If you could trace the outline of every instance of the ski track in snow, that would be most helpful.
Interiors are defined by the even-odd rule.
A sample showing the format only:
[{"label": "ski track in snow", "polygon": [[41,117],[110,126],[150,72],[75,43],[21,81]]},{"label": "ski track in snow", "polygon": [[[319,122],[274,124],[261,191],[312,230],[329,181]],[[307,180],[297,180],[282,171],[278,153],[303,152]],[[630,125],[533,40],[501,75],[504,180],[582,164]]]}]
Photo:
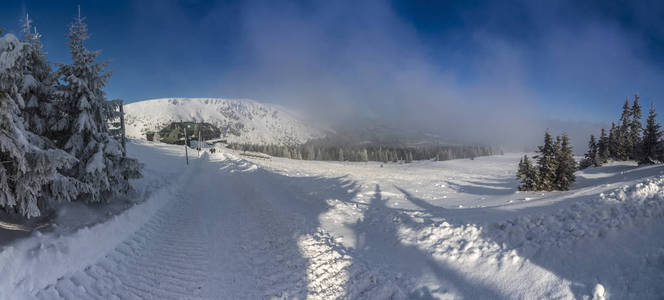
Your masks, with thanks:
[{"label": "ski track in snow", "polygon": [[204,236],[200,236],[200,219],[190,217],[200,207],[187,205],[180,201],[166,207],[158,212],[148,223],[95,264],[71,276],[62,279],[37,294],[37,299],[199,299],[202,285],[206,278],[207,253],[204,247]]}]

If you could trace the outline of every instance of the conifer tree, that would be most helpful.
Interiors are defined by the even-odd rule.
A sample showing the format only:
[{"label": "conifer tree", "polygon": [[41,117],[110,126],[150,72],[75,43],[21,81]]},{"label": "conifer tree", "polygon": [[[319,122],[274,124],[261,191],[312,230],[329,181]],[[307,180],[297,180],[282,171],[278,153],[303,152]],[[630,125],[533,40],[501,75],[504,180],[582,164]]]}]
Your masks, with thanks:
[{"label": "conifer tree", "polygon": [[618,130],[614,122],[612,122],[612,125],[610,130],[609,131],[609,139],[608,137],[609,142],[608,146],[609,150],[609,158],[612,159],[617,160],[618,158],[619,147],[618,136]]},{"label": "conifer tree", "polygon": [[638,159],[640,150],[641,150],[642,134],[643,129],[641,121],[642,115],[641,107],[639,103],[639,98],[638,94],[635,94],[633,104],[631,109],[632,117],[629,134],[630,143],[632,147],[630,154],[630,159]]},{"label": "conifer tree", "polygon": [[555,185],[557,165],[556,158],[556,148],[549,132],[545,132],[544,145],[538,147],[538,175],[537,190],[543,190],[550,191],[554,189]]},{"label": "conifer tree", "polygon": [[291,158],[291,154],[289,148],[285,146],[282,146],[281,149],[281,157],[287,158],[289,159]]},{"label": "conifer tree", "polygon": [[0,176],[0,206],[6,210],[15,209],[22,215],[28,217],[40,215],[36,199],[19,199],[20,179],[26,176],[29,168],[26,153],[28,146],[24,136],[25,131],[22,125],[23,120],[19,117],[19,110],[24,104],[20,94],[18,86],[21,80],[22,65],[25,59],[22,52],[24,45],[14,35],[8,34],[0,38],[0,129]]},{"label": "conifer tree", "polygon": [[583,159],[580,165],[580,168],[584,169],[588,167],[592,166],[596,167],[601,166],[601,159],[599,153],[599,148],[594,135],[590,134],[590,139],[588,145],[588,150],[585,154]]},{"label": "conifer tree", "polygon": [[46,135],[50,126],[58,117],[54,112],[53,104],[55,75],[46,59],[41,42],[41,36],[37,31],[28,15],[27,14],[23,24],[23,32],[24,54],[26,59],[23,71],[23,80],[21,88],[21,95],[25,101],[25,105],[22,115],[25,122],[26,129],[38,135]]},{"label": "conifer tree", "polygon": [[535,190],[538,179],[537,176],[537,169],[533,166],[531,161],[527,155],[523,155],[525,156],[520,160],[517,173],[517,178],[521,180],[522,184],[517,188],[521,191],[526,191]]},{"label": "conifer tree", "polygon": [[316,160],[317,160],[321,161],[324,160],[321,149],[319,149],[321,148],[317,149],[316,154]]},{"label": "conifer tree", "polygon": [[590,138],[588,145],[588,151],[585,156],[585,160],[586,158],[590,166],[597,167],[601,166],[601,160],[599,154],[599,148],[596,140],[594,136],[591,133]]},{"label": "conifer tree", "polygon": [[658,144],[662,135],[660,127],[656,120],[656,114],[654,106],[652,102],[644,131],[643,142],[641,146],[641,154],[640,163],[652,163],[662,158],[658,156],[657,150]]},{"label": "conifer tree", "polygon": [[58,168],[68,167],[76,160],[64,152],[56,149],[48,149],[46,140],[26,129],[23,120],[20,115],[25,106],[19,88],[24,82],[31,79],[23,73],[29,61],[27,57],[26,44],[19,41],[14,35],[8,34],[0,38],[0,207],[8,211],[28,218],[38,216],[48,201],[70,200],[78,191],[75,181],[61,176],[57,172]]},{"label": "conifer tree", "polygon": [[518,188],[518,190],[523,191],[529,190],[526,187],[525,181],[527,180],[527,176],[528,168],[525,163],[529,160],[526,154],[520,160],[518,164],[517,175],[517,179],[521,180],[521,184]]},{"label": "conifer tree", "polygon": [[555,152],[556,158],[560,155],[561,148],[562,140],[560,136],[556,136],[556,139],[554,145]]},{"label": "conifer tree", "polygon": [[569,190],[571,184],[575,182],[575,177],[574,173],[576,169],[576,161],[574,160],[572,147],[571,146],[568,135],[564,133],[560,144],[560,148],[558,152],[557,158],[556,183],[556,188],[559,190]]},{"label": "conifer tree", "polygon": [[606,135],[606,131],[602,127],[600,137],[598,143],[598,151],[600,163],[603,164],[607,162],[610,157],[609,144],[609,136]]},{"label": "conifer tree", "polygon": [[360,152],[360,161],[365,162],[367,162],[369,160],[368,155],[366,148],[363,148]]},{"label": "conifer tree", "polygon": [[113,196],[126,194],[131,188],[127,179],[140,177],[140,171],[141,165],[135,160],[124,157],[122,145],[108,134],[108,118],[111,114],[109,102],[105,98],[104,87],[110,77],[110,73],[104,73],[107,62],[94,63],[100,51],[90,51],[85,48],[84,43],[88,38],[87,26],[80,14],[79,8],[79,15],[70,26],[68,37],[68,43],[72,57],[72,65],[60,65],[59,74],[61,83],[58,87],[59,98],[64,117],[57,124],[60,131],[56,138],[60,146],[78,159],[78,163],[70,170],[71,174],[89,187],[89,191],[80,196],[84,201],[91,202],[109,201]]},{"label": "conifer tree", "polygon": [[618,142],[619,146],[617,156],[617,160],[629,160],[630,156],[633,149],[632,141],[630,137],[630,131],[632,120],[632,114],[628,99],[626,98],[620,120],[621,123],[618,129]]},{"label": "conifer tree", "polygon": [[304,149],[304,156],[305,160],[314,160],[315,158],[315,151],[313,146],[311,145],[307,145]]}]

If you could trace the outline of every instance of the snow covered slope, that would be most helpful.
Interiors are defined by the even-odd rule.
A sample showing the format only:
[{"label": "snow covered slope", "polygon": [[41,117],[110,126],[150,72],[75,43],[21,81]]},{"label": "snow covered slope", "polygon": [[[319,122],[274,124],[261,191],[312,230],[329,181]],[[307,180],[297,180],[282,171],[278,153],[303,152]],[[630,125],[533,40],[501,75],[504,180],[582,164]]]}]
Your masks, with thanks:
[{"label": "snow covered slope", "polygon": [[146,140],[145,133],[149,131],[155,131],[174,121],[194,121],[211,123],[220,128],[230,142],[270,144],[290,145],[305,142],[309,139],[322,136],[322,131],[311,124],[307,124],[291,112],[279,106],[261,103],[246,99],[239,100],[233,99],[209,98],[163,98],[136,102],[125,105],[127,137]]}]

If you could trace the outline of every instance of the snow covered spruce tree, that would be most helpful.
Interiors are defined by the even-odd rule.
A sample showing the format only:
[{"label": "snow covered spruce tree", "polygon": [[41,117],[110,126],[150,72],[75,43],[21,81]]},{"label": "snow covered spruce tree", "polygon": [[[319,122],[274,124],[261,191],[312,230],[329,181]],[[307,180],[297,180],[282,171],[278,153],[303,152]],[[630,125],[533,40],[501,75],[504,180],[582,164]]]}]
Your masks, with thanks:
[{"label": "snow covered spruce tree", "polygon": [[588,145],[588,150],[585,154],[583,159],[580,164],[580,168],[583,169],[593,166],[593,167],[597,167],[601,166],[601,159],[599,153],[599,148],[594,135],[590,134],[590,139]]},{"label": "snow covered spruce tree", "polygon": [[517,173],[517,177],[523,182],[519,187],[520,191],[539,190],[547,191],[558,190],[568,190],[575,181],[576,161],[574,160],[572,148],[567,133],[563,134],[562,139],[560,136],[556,137],[556,142],[554,142],[548,130],[545,134],[544,146],[538,146],[537,166],[533,166],[528,156],[524,156],[519,163]]},{"label": "snow covered spruce tree", "polygon": [[626,160],[630,159],[631,153],[633,149],[632,139],[630,137],[630,130],[632,123],[632,114],[628,98],[626,98],[623,106],[623,110],[620,119],[620,125],[618,128],[618,147],[617,160]]},{"label": "snow covered spruce tree", "polygon": [[21,115],[25,104],[19,87],[29,86],[35,81],[27,70],[31,69],[26,65],[29,61],[26,48],[28,44],[21,42],[14,35],[8,34],[0,38],[0,207],[11,213],[15,213],[28,218],[41,215],[42,209],[47,206],[49,201],[70,200],[77,194],[80,187],[75,180],[61,175],[57,172],[58,168],[67,168],[75,162],[74,158],[63,151],[53,148],[49,141],[27,130]]},{"label": "snow covered spruce tree", "polygon": [[630,159],[637,159],[640,157],[639,153],[641,149],[642,135],[643,130],[641,121],[642,115],[641,107],[639,103],[639,98],[638,94],[634,94],[634,99],[631,110],[631,120],[629,134],[629,143],[632,148],[630,152]]},{"label": "snow covered spruce tree", "polygon": [[548,130],[545,134],[544,145],[538,147],[538,175],[537,190],[543,190],[550,191],[555,188],[556,172],[557,168],[556,153],[556,147]]},{"label": "snow covered spruce tree", "polygon": [[87,202],[109,201],[112,197],[127,193],[131,188],[127,179],[140,177],[140,170],[141,166],[136,160],[124,157],[120,143],[109,135],[107,125],[108,118],[113,115],[110,104],[106,99],[103,89],[111,74],[103,72],[108,63],[94,63],[100,51],[88,51],[83,44],[89,38],[86,24],[80,14],[80,9],[79,14],[70,26],[68,37],[72,63],[60,65],[59,74],[61,83],[58,87],[60,106],[63,110],[63,119],[58,123],[60,131],[57,135],[56,140],[61,147],[80,160],[70,171],[72,175],[90,187],[89,191],[82,194],[80,198]]},{"label": "snow covered spruce tree", "polygon": [[618,156],[619,149],[618,130],[618,129],[613,121],[612,124],[610,131],[609,129],[609,154],[610,159],[612,159],[617,160]]},{"label": "snow covered spruce tree", "polygon": [[561,190],[569,190],[570,186],[575,182],[576,161],[574,160],[572,147],[571,146],[568,135],[564,133],[558,150],[556,159],[557,163],[556,176],[556,189]]},{"label": "snow covered spruce tree", "polygon": [[55,75],[46,59],[41,41],[41,36],[32,24],[32,21],[27,14],[23,24],[23,38],[25,57],[24,79],[21,89],[22,96],[26,103],[22,114],[27,128],[34,133],[42,136],[47,134],[51,124],[57,117],[53,112],[53,103]]},{"label": "snow covered spruce tree", "polygon": [[524,157],[520,160],[517,173],[517,178],[521,180],[522,184],[517,188],[521,191],[528,191],[535,190],[538,179],[537,177],[538,173],[537,174],[537,169],[532,163],[528,156],[524,154]]},{"label": "snow covered spruce tree", "polygon": [[651,105],[648,116],[645,129],[644,130],[643,141],[641,145],[641,157],[639,162],[643,164],[652,163],[662,159],[658,152],[658,145],[660,141],[662,134],[660,127],[656,120],[656,114],[653,102]]},{"label": "snow covered spruce tree", "polygon": [[598,143],[598,150],[600,161],[602,164],[607,163],[610,157],[610,152],[609,148],[610,144],[610,137],[606,135],[606,130],[602,127],[600,137]]}]

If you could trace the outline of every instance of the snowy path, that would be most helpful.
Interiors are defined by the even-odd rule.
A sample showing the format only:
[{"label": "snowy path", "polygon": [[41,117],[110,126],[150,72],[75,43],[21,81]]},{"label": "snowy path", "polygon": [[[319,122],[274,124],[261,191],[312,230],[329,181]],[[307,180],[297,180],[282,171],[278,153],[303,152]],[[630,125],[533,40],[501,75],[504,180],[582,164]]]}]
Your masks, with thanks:
[{"label": "snowy path", "polygon": [[190,218],[192,214],[201,207],[185,205],[183,202],[179,202],[160,211],[144,226],[129,239],[125,241],[94,265],[67,278],[62,278],[54,285],[39,293],[37,298],[42,299],[180,299],[197,299],[206,276],[206,250],[204,246],[204,238],[200,233],[200,223],[198,218]]},{"label": "snowy path", "polygon": [[[267,297],[304,298],[308,295],[318,298],[336,298],[346,295],[348,278],[355,278],[354,296],[374,294],[382,288],[374,289],[376,280],[369,270],[353,264],[341,248],[335,249],[333,241],[322,232],[302,232],[301,223],[306,219],[276,207],[269,195],[288,191],[259,189],[260,181],[245,181],[234,173],[244,171],[241,164],[227,159],[223,168],[218,164],[202,164],[185,185],[187,189],[180,192],[139,230],[96,263],[72,275],[61,278],[56,283],[37,293],[36,299],[254,299]],[[390,287],[387,291],[390,295],[397,292]]]}]

